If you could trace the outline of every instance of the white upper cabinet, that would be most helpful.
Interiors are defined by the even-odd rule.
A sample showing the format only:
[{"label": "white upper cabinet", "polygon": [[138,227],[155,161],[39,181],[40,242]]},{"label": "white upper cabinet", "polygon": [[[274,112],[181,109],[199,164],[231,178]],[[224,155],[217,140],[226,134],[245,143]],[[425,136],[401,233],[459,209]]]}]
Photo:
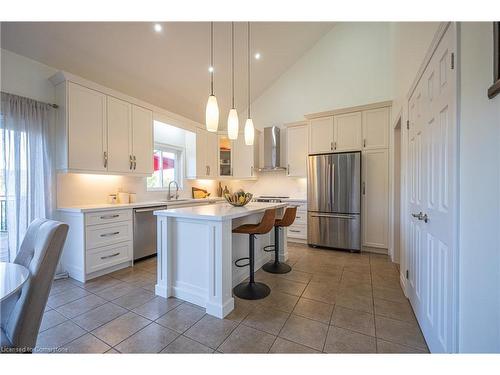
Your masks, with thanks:
[{"label": "white upper cabinet", "polygon": [[[67,104],[67,112],[58,117],[63,121],[62,126],[57,126],[59,131],[57,145],[59,149],[58,156],[62,158],[58,164],[62,165],[65,169],[70,169],[78,171],[93,171],[102,172],[107,170],[107,160],[106,101],[106,95],[99,92],[70,82],[67,88],[68,97],[68,101],[61,105],[60,111],[64,111],[66,107],[64,104]],[[65,117],[68,121],[68,128],[64,122]],[[65,134],[67,134],[67,139],[63,139]]]},{"label": "white upper cabinet", "polygon": [[132,132],[131,153],[133,160],[133,173],[149,175],[153,173],[153,115],[152,111],[145,108],[134,105],[132,105]]},{"label": "white upper cabinet", "polygon": [[207,132],[206,139],[206,162],[208,169],[208,177],[213,178],[218,177],[218,169],[217,165],[218,161],[217,153],[218,149],[218,138],[217,133]]},{"label": "white upper cabinet", "polygon": [[258,134],[255,135],[254,140],[254,145],[245,145],[244,134],[240,133],[237,139],[232,142],[232,155],[233,153],[232,162],[233,163],[232,170],[232,174],[233,178],[247,179],[255,177],[255,170],[258,166],[258,138],[259,140]]},{"label": "white upper cabinet", "polygon": [[196,150],[194,150],[196,157],[196,176],[187,176],[190,178],[217,178],[217,162],[218,140],[217,134],[201,129],[196,129]]},{"label": "white upper cabinet", "polygon": [[133,164],[131,149],[131,120],[132,105],[122,100],[108,96],[107,99],[107,134],[108,144],[107,148],[108,156],[108,171],[120,173],[127,172],[132,172]]},{"label": "white upper cabinet", "polygon": [[[56,98],[59,108],[57,112],[56,131],[56,169],[68,172],[92,172],[116,174],[149,175],[153,173],[153,116],[152,111],[116,97],[121,95],[108,95],[104,93],[66,79],[63,73],[59,73],[50,78],[56,86]],[[98,86],[87,81],[87,85],[92,87]],[[100,90],[107,91],[102,86]],[[84,80],[75,79],[79,82]]]},{"label": "white upper cabinet", "polygon": [[308,140],[309,132],[307,123],[302,123],[304,124],[291,126],[287,127],[286,143],[287,163],[287,175],[293,177],[306,177],[307,175]]},{"label": "white upper cabinet", "polygon": [[375,109],[363,111],[363,148],[367,150],[370,149],[384,149],[389,147],[389,138],[388,131],[389,133],[390,107],[384,107]]},{"label": "white upper cabinet", "polygon": [[333,117],[332,116],[328,117],[316,118],[310,120],[309,131],[309,153],[324,153],[333,151],[334,139],[334,134]]},{"label": "white upper cabinet", "polygon": [[339,152],[360,150],[362,147],[362,117],[361,112],[353,112],[334,116],[334,151]]}]

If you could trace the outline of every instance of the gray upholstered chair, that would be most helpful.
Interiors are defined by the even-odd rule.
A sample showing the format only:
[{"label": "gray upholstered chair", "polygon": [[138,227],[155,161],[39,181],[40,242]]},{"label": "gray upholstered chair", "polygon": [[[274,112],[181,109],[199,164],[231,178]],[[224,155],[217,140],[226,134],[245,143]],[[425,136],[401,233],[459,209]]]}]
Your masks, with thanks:
[{"label": "gray upholstered chair", "polygon": [[13,348],[18,352],[31,352],[35,346],[39,329],[53,280],[67,234],[69,225],[59,222],[46,219],[36,219],[30,224],[14,262],[28,268],[30,272],[30,277],[23,287],[17,300],[12,301],[10,306],[2,306],[1,331],[1,348]]}]

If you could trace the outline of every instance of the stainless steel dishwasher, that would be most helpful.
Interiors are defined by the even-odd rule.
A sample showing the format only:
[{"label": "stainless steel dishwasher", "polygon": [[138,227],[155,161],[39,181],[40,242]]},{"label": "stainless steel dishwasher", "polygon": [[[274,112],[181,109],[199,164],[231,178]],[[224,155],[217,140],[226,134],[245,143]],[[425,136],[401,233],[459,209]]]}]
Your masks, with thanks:
[{"label": "stainless steel dishwasher", "polygon": [[143,258],[153,255],[157,253],[157,225],[156,216],[152,213],[157,210],[162,210],[167,208],[167,206],[153,206],[155,207],[138,208],[134,209],[133,226],[133,255],[134,261]]}]

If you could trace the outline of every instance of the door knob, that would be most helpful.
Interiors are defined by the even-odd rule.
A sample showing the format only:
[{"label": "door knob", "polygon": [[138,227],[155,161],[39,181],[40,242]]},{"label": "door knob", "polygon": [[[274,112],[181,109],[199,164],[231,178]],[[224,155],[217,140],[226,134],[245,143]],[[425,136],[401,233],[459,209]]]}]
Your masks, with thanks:
[{"label": "door knob", "polygon": [[422,214],[422,212],[417,213],[419,214],[413,213],[412,212],[411,216],[420,220],[420,218]]},{"label": "door knob", "polygon": [[411,215],[419,220],[423,220],[426,224],[428,222],[429,218],[427,214],[423,214],[422,212],[417,213],[419,214],[412,213]]}]

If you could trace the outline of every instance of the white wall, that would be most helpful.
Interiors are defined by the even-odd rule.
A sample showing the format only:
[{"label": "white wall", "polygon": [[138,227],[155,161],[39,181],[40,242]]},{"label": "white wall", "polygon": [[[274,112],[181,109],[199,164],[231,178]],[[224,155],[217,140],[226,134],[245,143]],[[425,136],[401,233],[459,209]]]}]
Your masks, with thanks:
[{"label": "white wall", "polygon": [[392,84],[390,42],[390,23],[339,23],[321,39],[259,97],[252,104],[252,116],[256,127],[261,128],[272,125],[281,125],[285,123],[303,120],[305,114],[364,104],[392,99]]},{"label": "white wall", "polygon": [[500,352],[500,152],[500,95],[490,101],[487,96],[487,89],[493,82],[493,50],[492,23],[467,23],[460,23],[460,50],[458,66],[460,71],[460,225],[459,272],[459,348],[461,352]]}]

